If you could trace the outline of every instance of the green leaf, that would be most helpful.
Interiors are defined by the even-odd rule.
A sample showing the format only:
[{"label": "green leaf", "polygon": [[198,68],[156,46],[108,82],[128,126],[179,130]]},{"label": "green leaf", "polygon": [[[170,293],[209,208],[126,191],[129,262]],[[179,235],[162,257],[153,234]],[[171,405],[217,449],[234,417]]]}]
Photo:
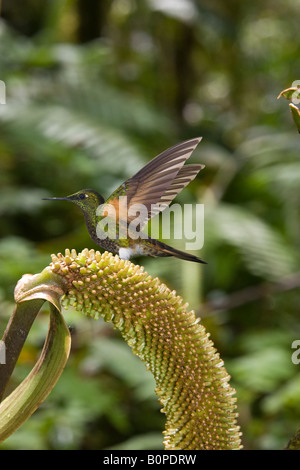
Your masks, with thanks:
[{"label": "green leaf", "polygon": [[300,131],[300,112],[299,110],[294,104],[290,103],[290,107],[292,115],[293,118],[295,123],[299,133]]},{"label": "green leaf", "polygon": [[291,87],[284,90],[279,94],[277,98],[283,97],[287,99],[288,100],[299,99],[300,95],[300,92],[298,87]]},{"label": "green leaf", "polygon": [[294,121],[298,130],[299,133],[300,131],[300,112],[296,105],[294,104],[299,104],[300,92],[300,91],[299,87],[291,87],[289,88],[284,90],[279,94],[278,99],[282,96],[288,100],[293,102],[289,104]]},{"label": "green leaf", "polygon": [[[23,381],[0,405],[0,442],[4,440],[23,424],[46,398],[56,383],[63,370],[69,355],[71,340],[68,328],[61,313],[59,299],[63,292],[63,283],[59,276],[53,275],[48,269],[40,274],[33,276],[29,275],[23,276],[16,288],[16,297],[17,305],[15,313],[7,328],[4,337],[4,343],[7,338],[12,338],[5,353],[9,358],[9,365],[17,359],[14,347],[16,342],[14,338],[18,337],[18,332],[22,332],[21,338],[27,335],[33,320],[39,310],[42,303],[36,300],[44,299],[50,301],[50,320],[48,334],[41,354],[33,369]],[[27,331],[21,329],[22,320],[30,315],[31,319],[27,327]],[[11,332],[13,326],[13,334]],[[4,364],[4,368],[8,365]]]}]

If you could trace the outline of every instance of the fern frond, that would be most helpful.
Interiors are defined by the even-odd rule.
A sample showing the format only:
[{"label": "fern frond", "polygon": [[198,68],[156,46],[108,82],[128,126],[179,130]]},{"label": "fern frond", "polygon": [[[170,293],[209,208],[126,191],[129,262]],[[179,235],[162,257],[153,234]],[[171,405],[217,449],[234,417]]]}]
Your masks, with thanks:
[{"label": "fern frond", "polygon": [[214,208],[213,211],[206,210],[206,234],[207,244],[211,243],[212,239],[218,243],[226,243],[237,248],[249,271],[256,275],[262,276],[266,279],[273,280],[277,280],[286,275],[292,272],[296,269],[295,258],[293,253],[281,234],[245,208],[235,206],[223,203]]}]

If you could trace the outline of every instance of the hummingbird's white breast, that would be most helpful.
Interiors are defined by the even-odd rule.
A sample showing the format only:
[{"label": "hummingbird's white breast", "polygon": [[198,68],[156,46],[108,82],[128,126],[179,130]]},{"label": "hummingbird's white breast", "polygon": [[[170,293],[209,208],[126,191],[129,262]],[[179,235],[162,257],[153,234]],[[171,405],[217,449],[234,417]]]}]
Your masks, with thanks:
[{"label": "hummingbird's white breast", "polygon": [[119,248],[119,255],[120,259],[127,260],[128,260],[135,256],[141,255],[144,253],[143,248],[143,247],[138,244],[137,244],[133,246],[135,247],[125,247]]}]

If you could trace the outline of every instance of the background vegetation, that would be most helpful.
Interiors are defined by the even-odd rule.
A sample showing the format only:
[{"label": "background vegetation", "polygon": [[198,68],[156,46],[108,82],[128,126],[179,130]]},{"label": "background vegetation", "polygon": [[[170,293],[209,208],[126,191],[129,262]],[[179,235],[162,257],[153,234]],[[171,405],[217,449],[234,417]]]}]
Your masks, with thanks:
[{"label": "background vegetation", "polygon": [[[42,201],[42,197],[67,195],[83,188],[94,188],[105,196],[162,150],[182,140],[200,135],[204,138],[192,158],[193,162],[205,162],[206,168],[175,202],[205,203],[205,244],[200,256],[209,263],[203,267],[175,259],[157,260],[142,258],[138,260],[152,274],[159,277],[188,301],[201,317],[224,361],[237,393],[245,449],[282,449],[300,424],[300,389],[299,366],[292,363],[292,342],[300,337],[299,309],[300,301],[299,240],[300,140],[285,101],[275,98],[296,79],[300,67],[299,40],[300,0],[227,1],[177,0],[27,0],[22,2],[3,2],[0,29],[0,79],[6,83],[6,105],[0,105],[0,332],[4,329],[12,310],[13,290],[18,279],[26,272],[37,273],[50,262],[50,254],[69,248],[98,248],[90,241],[81,212],[70,204]],[[43,449],[162,448],[162,431],[164,423],[154,391],[154,381],[130,350],[104,322],[91,320],[68,311],[66,316],[73,333],[72,353],[64,373],[48,399],[24,426],[0,446],[4,449]],[[18,382],[33,366],[44,340],[48,317],[46,311],[36,322],[24,349],[11,386]],[[177,240],[169,243],[184,248]]]}]

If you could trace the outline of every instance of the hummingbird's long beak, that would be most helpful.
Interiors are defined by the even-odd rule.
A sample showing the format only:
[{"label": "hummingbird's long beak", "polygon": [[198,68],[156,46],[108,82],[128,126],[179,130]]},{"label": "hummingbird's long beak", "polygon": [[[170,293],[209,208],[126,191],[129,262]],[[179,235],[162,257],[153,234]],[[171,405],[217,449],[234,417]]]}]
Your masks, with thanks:
[{"label": "hummingbird's long beak", "polygon": [[44,200],[65,200],[69,201],[69,198],[67,197],[53,197],[51,198],[41,198]]}]

